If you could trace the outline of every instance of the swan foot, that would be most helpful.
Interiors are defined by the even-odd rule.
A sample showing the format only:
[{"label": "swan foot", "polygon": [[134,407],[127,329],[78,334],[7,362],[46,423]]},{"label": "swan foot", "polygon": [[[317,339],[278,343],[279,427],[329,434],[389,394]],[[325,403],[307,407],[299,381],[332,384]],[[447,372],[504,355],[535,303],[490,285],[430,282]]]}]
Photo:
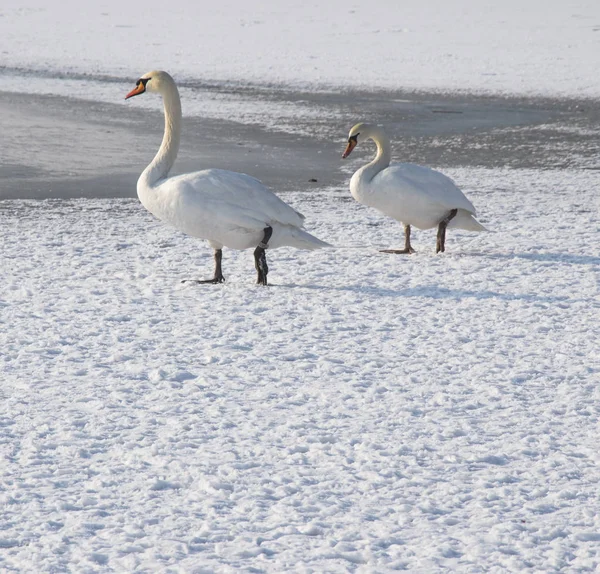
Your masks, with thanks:
[{"label": "swan foot", "polygon": [[183,280],[182,283],[191,282],[189,283],[204,284],[213,284],[222,283],[226,280],[222,273],[222,269],[221,265],[222,259],[222,249],[216,249],[214,253],[215,265],[215,270],[214,275],[212,279],[200,280]]},{"label": "swan foot", "polygon": [[267,286],[267,280],[268,268],[265,250],[268,246],[268,242],[272,234],[273,230],[271,226],[269,226],[264,229],[264,234],[263,239],[260,244],[256,248],[254,252],[255,263],[255,267],[257,271],[257,284]]},{"label": "swan foot", "polygon": [[416,253],[414,249],[411,246],[410,248],[400,249],[397,250],[393,249],[380,250],[381,253],[400,254],[411,254]]},{"label": "swan foot", "polygon": [[395,250],[391,249],[387,250],[379,250],[383,253],[400,254],[412,254],[416,252],[412,247],[410,242],[411,230],[410,225],[406,224],[404,225],[405,237],[405,248],[400,250]]},{"label": "swan foot", "polygon": [[213,277],[212,279],[200,280],[182,280],[182,283],[209,284],[214,284],[223,283],[226,279],[222,276],[218,277]]},{"label": "swan foot", "polygon": [[445,241],[446,229],[448,224],[456,215],[458,210],[456,208],[451,210],[445,218],[439,223],[438,228],[436,244],[436,253],[445,252]]}]

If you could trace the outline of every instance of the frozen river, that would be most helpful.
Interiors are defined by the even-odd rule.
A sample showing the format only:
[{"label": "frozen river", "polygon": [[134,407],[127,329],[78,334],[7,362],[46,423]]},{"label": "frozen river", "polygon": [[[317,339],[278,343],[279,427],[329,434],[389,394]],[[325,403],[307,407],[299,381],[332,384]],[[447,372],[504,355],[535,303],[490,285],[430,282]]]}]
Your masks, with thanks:
[{"label": "frozen river", "polygon": [[[349,127],[362,120],[383,124],[392,138],[395,160],[419,163],[442,169],[449,167],[495,167],[555,169],[566,167],[599,168],[600,103],[591,101],[503,98],[358,91],[308,92],[274,89],[187,86],[183,89],[184,123],[183,139],[175,173],[216,166],[253,175],[277,191],[300,191],[342,185],[373,150],[365,146],[347,163],[340,158]],[[163,122],[158,97],[148,97],[141,103],[151,110],[121,100],[136,79],[129,83],[108,82],[109,93],[102,92],[102,102],[55,96],[0,92],[0,129],[3,135],[2,161],[0,165],[0,198],[93,197],[134,197],[137,177],[153,156],[162,136]]]}]

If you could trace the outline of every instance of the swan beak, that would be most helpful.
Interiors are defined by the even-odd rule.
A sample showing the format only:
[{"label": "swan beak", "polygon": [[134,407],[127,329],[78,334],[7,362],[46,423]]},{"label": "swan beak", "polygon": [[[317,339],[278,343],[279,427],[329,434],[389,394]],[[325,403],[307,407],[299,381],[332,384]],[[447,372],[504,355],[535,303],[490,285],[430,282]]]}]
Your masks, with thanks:
[{"label": "swan beak", "polygon": [[342,156],[343,159],[347,158],[351,153],[356,145],[357,145],[357,141],[356,140],[352,138],[353,139],[349,139],[348,144]]},{"label": "swan beak", "polygon": [[139,82],[139,84],[131,91],[125,96],[125,99],[128,99],[134,96],[144,93],[146,88],[143,82]]}]

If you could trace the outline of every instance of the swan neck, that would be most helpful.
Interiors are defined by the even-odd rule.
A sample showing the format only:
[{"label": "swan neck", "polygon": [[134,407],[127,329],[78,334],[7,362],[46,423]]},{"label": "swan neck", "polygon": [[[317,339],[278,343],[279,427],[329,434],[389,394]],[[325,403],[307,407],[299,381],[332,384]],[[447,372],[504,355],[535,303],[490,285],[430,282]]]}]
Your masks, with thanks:
[{"label": "swan neck", "polygon": [[390,165],[391,157],[391,146],[390,141],[386,134],[381,130],[376,130],[370,134],[370,138],[374,141],[377,147],[377,152],[373,161],[372,161],[364,167],[362,175],[366,180],[370,181],[381,171]]},{"label": "swan neck", "polygon": [[161,145],[156,155],[152,161],[144,171],[140,177],[140,183],[144,183],[148,187],[154,186],[157,182],[167,177],[176,159],[180,143],[182,113],[180,97],[176,85],[172,84],[162,91],[164,110],[165,124],[164,133]]}]

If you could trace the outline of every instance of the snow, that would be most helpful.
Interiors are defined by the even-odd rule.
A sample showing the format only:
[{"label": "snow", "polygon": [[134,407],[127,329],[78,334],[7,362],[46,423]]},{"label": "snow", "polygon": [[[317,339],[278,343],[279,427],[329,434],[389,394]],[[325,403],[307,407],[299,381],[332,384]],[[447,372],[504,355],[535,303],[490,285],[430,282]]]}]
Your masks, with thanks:
[{"label": "snow", "polygon": [[594,71],[600,69],[600,4],[595,0],[549,3],[545,0],[505,0],[498,2],[475,0],[404,0],[400,5],[381,0],[367,2],[284,0],[275,3],[234,0],[215,2],[93,0],[84,4],[73,0],[4,0],[0,12],[0,51],[4,68],[44,72],[35,82],[45,83],[45,76],[54,75],[108,76],[131,80],[154,68],[168,69],[178,80],[279,83],[310,87],[345,87],[442,90],[494,93],[557,95],[592,98],[600,96],[600,77]]},{"label": "snow", "polygon": [[[310,253],[284,248],[268,252],[270,287],[257,287],[251,252],[223,251],[224,285],[189,285],[180,280],[212,276],[212,254],[207,245],[159,223],[135,200],[99,199],[0,202],[0,571],[5,572],[441,572],[592,572],[600,570],[600,458],[597,435],[600,412],[600,282],[598,172],[594,144],[597,127],[564,125],[565,133],[587,134],[586,150],[573,150],[568,170],[444,168],[472,201],[489,233],[448,232],[445,254],[435,256],[435,231],[413,231],[415,254],[408,257],[380,254],[378,249],[403,246],[402,226],[351,199],[346,182],[365,157],[358,155],[342,166],[340,185],[281,195],[307,217],[307,230],[339,247]],[[0,9],[0,90],[119,102],[141,74],[153,68],[166,68],[181,82],[186,114],[228,119],[291,132],[307,125],[299,117],[331,123],[342,139],[353,122],[329,107],[248,96],[234,87],[250,84],[268,94],[274,84],[346,94],[356,88],[599,98],[600,85],[600,6],[599,2],[486,1],[320,2],[155,2],[4,0]],[[136,98],[134,105],[157,109],[158,98]],[[461,135],[441,137],[440,145],[462,146]],[[542,156],[562,142],[526,152]],[[544,130],[544,125],[502,129]],[[212,90],[231,82],[231,92]]]},{"label": "snow", "polygon": [[11,201],[2,203],[0,228],[8,229],[1,254],[2,431],[0,569],[11,571],[345,572],[350,571],[594,571],[600,567],[600,506],[597,438],[600,398],[598,215],[595,172],[459,169],[448,171],[473,201],[490,233],[449,232],[445,255],[434,255],[435,231],[414,232],[415,256],[387,256],[376,251],[402,243],[402,226],[349,199],[346,187],[283,196],[307,216],[308,230],[342,247],[309,253],[283,248],[269,252],[271,287],[255,287],[251,252],[224,251],[226,285],[216,286],[181,284],[180,279],[212,275],[212,254],[205,244],[158,223],[134,200]]}]

